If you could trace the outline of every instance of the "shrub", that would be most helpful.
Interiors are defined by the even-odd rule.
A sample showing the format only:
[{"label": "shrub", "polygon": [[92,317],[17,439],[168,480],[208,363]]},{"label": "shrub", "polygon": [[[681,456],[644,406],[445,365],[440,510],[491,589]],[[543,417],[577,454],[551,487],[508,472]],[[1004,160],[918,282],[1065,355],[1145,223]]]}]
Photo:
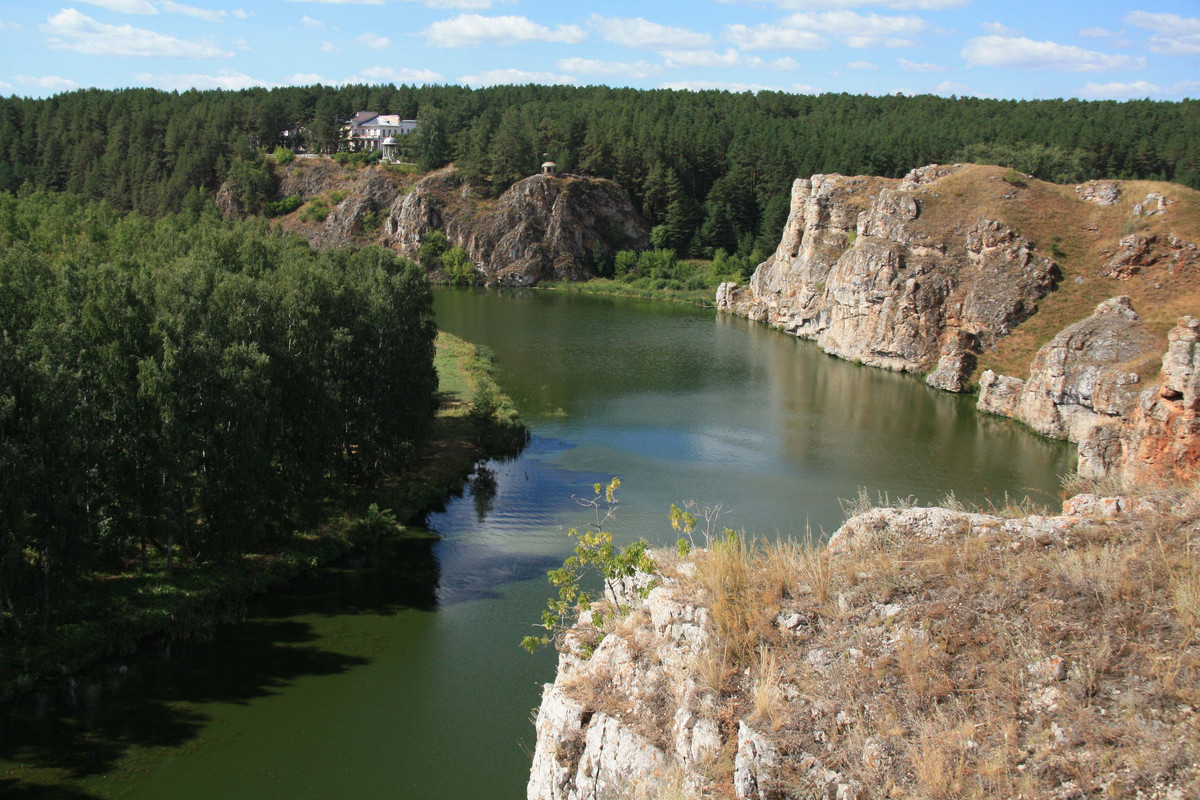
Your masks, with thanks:
[{"label": "shrub", "polygon": [[279,200],[273,201],[267,201],[262,204],[263,214],[268,217],[274,217],[288,214],[299,208],[304,202],[302,198],[298,195],[290,195]]},{"label": "shrub", "polygon": [[323,222],[327,217],[330,211],[328,204],[323,198],[313,198],[308,204],[300,213],[300,219],[305,222]]},{"label": "shrub", "polygon": [[286,165],[292,162],[295,158],[295,153],[289,148],[280,146],[275,148],[273,155],[276,161],[280,165]]}]

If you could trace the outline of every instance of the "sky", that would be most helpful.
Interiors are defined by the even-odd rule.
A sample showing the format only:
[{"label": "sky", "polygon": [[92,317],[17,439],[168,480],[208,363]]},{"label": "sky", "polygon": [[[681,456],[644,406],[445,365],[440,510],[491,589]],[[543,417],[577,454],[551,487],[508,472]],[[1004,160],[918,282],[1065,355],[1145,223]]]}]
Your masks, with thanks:
[{"label": "sky", "polygon": [[777,90],[796,93],[929,94],[1000,98],[1167,99],[1200,98],[1200,0],[693,0],[689,2],[549,2],[540,0],[147,0],[0,0],[0,95],[43,97],[83,87],[116,88],[143,86],[172,90],[356,83],[497,85],[534,83],[744,91]]}]

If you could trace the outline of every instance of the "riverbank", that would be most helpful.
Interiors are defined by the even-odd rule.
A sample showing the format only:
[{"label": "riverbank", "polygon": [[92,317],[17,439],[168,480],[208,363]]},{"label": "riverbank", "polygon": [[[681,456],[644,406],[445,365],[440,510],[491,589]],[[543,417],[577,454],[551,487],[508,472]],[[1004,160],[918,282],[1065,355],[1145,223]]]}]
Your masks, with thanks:
[{"label": "riverbank", "polygon": [[41,685],[75,676],[107,660],[127,656],[146,641],[210,637],[217,626],[243,618],[249,599],[356,551],[428,533],[406,527],[428,508],[459,492],[479,459],[518,453],[528,434],[511,401],[494,381],[494,360],[486,351],[446,333],[438,333],[435,363],[439,379],[439,405],[431,438],[421,459],[405,473],[387,476],[370,490],[348,485],[342,495],[330,501],[334,509],[323,522],[293,535],[284,546],[246,555],[228,563],[168,564],[163,555],[149,556],[144,565],[132,564],[123,572],[97,572],[85,577],[68,608],[62,608],[49,630],[20,630],[0,650],[0,700],[9,699]]},{"label": "riverbank", "polygon": [[626,612],[591,626],[589,613],[562,637],[556,682],[545,687],[528,797],[567,800],[595,795],[766,798],[800,796],[973,798],[1186,797],[1199,789],[1197,709],[1200,705],[1200,571],[1195,556],[1200,493],[1194,485],[1135,497],[1079,495],[1066,501],[1064,515],[1048,517],[1014,509],[972,514],[947,497],[944,508],[859,506],[828,545],[720,541],[683,559],[661,551],[653,590],[621,593]]},{"label": "riverbank", "polygon": [[680,303],[708,308],[715,308],[715,288],[694,289],[662,287],[656,286],[652,279],[642,279],[634,283],[630,283],[604,278],[594,278],[587,281],[577,282],[562,282],[541,284],[539,288],[567,293],[597,296],[624,297]]}]

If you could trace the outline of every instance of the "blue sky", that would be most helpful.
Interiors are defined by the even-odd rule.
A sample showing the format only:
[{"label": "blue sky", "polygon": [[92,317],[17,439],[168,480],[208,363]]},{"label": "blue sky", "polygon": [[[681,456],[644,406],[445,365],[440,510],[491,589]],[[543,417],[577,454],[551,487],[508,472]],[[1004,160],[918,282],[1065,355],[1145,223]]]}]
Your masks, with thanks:
[{"label": "blue sky", "polygon": [[44,96],[77,88],[146,86],[168,89],[360,83],[460,83],[476,87],[504,83],[559,83],[637,87],[891,94],[896,92],[1026,99],[1058,97],[1104,99],[1200,97],[1200,2],[1193,0],[1150,1],[1080,0],[694,0],[690,2],[546,2],[542,0],[123,0],[70,0],[33,3],[0,0],[0,95]]}]

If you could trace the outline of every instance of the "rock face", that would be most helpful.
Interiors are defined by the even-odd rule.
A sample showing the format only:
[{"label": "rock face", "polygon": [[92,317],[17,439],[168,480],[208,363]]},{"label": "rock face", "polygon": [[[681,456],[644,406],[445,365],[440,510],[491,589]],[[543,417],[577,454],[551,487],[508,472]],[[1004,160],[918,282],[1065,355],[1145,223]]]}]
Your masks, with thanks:
[{"label": "rock face", "polygon": [[1101,477],[1121,470],[1133,479],[1155,476],[1186,477],[1200,462],[1200,365],[1196,342],[1200,337],[1200,321],[1184,316],[1168,336],[1169,348],[1162,358],[1161,386],[1145,387],[1128,367],[1155,355],[1159,340],[1140,320],[1126,296],[1102,302],[1092,316],[1065,329],[1037,352],[1027,381],[986,371],[981,377],[978,409],[1022,420],[1044,435],[1071,440],[1079,443],[1079,473],[1086,477]]},{"label": "rock face", "polygon": [[875,178],[817,175],[794,182],[790,214],[776,253],[757,268],[747,287],[725,284],[718,289],[717,308],[772,324],[794,334],[817,341],[829,353],[874,366],[917,372],[934,372],[929,381],[937,387],[960,392],[973,365],[972,354],[988,347],[1037,310],[1037,301],[1053,288],[1058,275],[1055,263],[1035,253],[1031,243],[1005,224],[983,217],[949,228],[924,221],[921,208],[942,180],[962,167],[936,165],[911,172],[903,181]]},{"label": "rock face", "polygon": [[[666,578],[643,599],[630,592],[619,599],[630,615],[589,653],[586,641],[597,636],[586,620],[566,635],[554,684],[546,684],[536,722],[537,737],[527,794],[528,800],[619,800],[665,796],[666,791],[701,792],[712,787],[711,773],[725,748],[734,755],[734,788],[738,800],[771,800],[784,797],[776,779],[782,756],[769,727],[738,720],[735,727],[719,715],[718,694],[704,684],[701,666],[716,633],[707,609],[685,598],[677,580]],[[813,783],[836,794],[842,777],[813,761]]]},{"label": "rock face", "polygon": [[1185,315],[1168,335],[1168,348],[1163,357],[1160,386],[1147,389],[1141,395],[1138,402],[1120,436],[1120,467],[1133,478],[1163,476],[1178,479],[1193,478],[1200,465],[1200,320]]},{"label": "rock face", "polygon": [[416,255],[422,237],[431,230],[442,228],[451,242],[462,246],[490,280],[504,285],[527,286],[548,280],[581,280],[593,276],[588,260],[597,252],[610,256],[622,249],[643,249],[648,246],[649,228],[632,204],[627,194],[611,180],[536,175],[515,183],[490,208],[472,194],[471,187],[460,180],[452,166],[428,175],[393,204],[384,227],[384,243],[411,257]]}]

